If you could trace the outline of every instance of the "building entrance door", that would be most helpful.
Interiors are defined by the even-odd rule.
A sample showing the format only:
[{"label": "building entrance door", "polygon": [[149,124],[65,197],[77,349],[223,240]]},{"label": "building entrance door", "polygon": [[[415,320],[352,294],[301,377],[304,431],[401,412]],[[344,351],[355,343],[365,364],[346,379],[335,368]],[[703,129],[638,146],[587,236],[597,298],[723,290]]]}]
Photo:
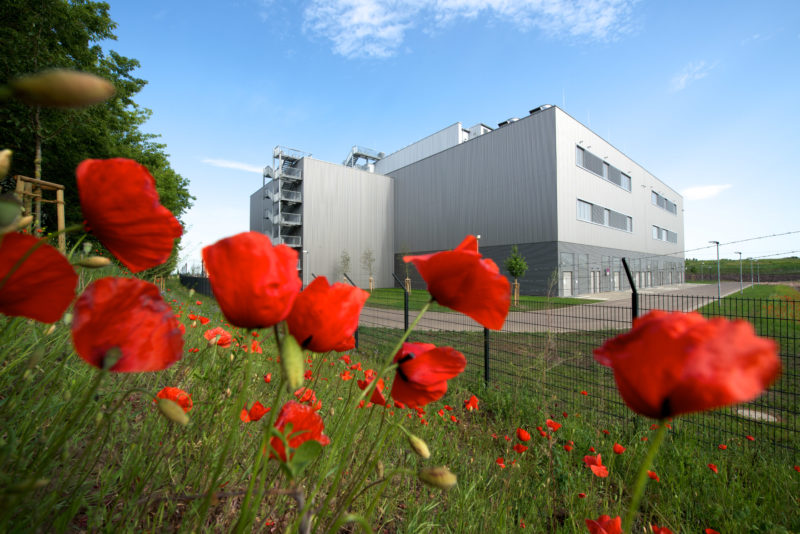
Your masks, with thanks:
[{"label": "building entrance door", "polygon": [[596,293],[600,291],[600,271],[593,271],[589,274],[591,275],[590,280],[590,293]]},{"label": "building entrance door", "polygon": [[613,289],[618,292],[621,288],[620,283],[620,272],[615,270],[614,275],[614,287]]},{"label": "building entrance door", "polygon": [[562,274],[562,296],[567,297],[572,296],[572,272],[568,271],[564,271]]}]

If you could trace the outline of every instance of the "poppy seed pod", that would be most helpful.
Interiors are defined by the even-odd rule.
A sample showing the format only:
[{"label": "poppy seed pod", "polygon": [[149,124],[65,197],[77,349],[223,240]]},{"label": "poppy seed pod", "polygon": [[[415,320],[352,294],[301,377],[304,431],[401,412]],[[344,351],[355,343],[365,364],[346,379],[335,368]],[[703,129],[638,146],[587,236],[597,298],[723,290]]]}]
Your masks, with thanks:
[{"label": "poppy seed pod", "polygon": [[70,108],[84,107],[102,102],[114,95],[115,89],[111,82],[92,74],[64,69],[53,69],[11,80],[9,84],[15,98],[29,105],[34,106],[40,105],[49,107]]},{"label": "poppy seed pod", "polygon": [[422,468],[419,473],[419,479],[424,483],[430,486],[445,490],[448,490],[455,486],[457,482],[457,477],[447,467],[443,467]]},{"label": "poppy seed pod", "polygon": [[424,440],[413,434],[409,434],[408,437],[409,443],[414,452],[424,459],[430,458],[430,452],[428,447]]},{"label": "poppy seed pod", "polygon": [[295,391],[303,385],[304,376],[303,353],[302,349],[296,340],[292,335],[287,335],[283,340],[281,348],[281,361],[284,377],[287,382],[287,388],[290,393]]},{"label": "poppy seed pod", "polygon": [[74,264],[85,268],[99,268],[107,266],[111,264],[111,260],[109,258],[100,256],[89,256],[91,257],[83,258]]},{"label": "poppy seed pod", "polygon": [[181,406],[175,402],[171,400],[163,398],[158,399],[158,408],[162,415],[168,419],[184,427],[189,421],[189,417]]}]

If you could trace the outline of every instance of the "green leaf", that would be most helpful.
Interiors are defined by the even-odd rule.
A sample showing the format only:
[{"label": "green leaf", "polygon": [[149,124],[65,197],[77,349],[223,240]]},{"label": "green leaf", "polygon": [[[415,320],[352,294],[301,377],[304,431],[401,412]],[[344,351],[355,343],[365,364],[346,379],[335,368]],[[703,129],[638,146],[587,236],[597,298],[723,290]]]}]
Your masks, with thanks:
[{"label": "green leaf", "polygon": [[302,473],[322,452],[322,446],[317,440],[309,440],[300,445],[294,452],[294,455],[288,463],[290,464],[289,469],[294,473],[295,477],[299,477]]}]

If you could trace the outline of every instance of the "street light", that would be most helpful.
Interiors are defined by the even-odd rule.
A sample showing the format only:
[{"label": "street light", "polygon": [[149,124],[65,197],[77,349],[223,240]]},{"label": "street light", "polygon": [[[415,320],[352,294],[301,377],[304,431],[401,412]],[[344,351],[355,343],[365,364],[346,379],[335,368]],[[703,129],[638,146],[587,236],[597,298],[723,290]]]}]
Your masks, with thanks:
[{"label": "street light", "polygon": [[476,235],[477,240],[477,244],[476,248],[480,249],[479,248],[479,244],[481,237],[481,235],[479,234]]},{"label": "street light", "polygon": [[740,258],[740,294],[743,294],[743,288],[742,267],[742,252],[734,252],[735,254],[739,254]]},{"label": "street light", "polygon": [[709,243],[714,244],[716,245],[717,257],[718,284],[718,300],[721,300],[721,291],[720,270],[719,247],[719,241],[709,241]]}]

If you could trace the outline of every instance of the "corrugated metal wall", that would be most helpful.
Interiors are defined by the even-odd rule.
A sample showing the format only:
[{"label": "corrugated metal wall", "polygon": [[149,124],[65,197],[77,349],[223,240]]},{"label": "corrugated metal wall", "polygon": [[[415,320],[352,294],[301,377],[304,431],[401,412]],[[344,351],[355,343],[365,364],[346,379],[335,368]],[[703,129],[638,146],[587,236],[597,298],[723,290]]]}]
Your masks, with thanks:
[{"label": "corrugated metal wall", "polygon": [[250,196],[250,231],[262,232],[268,235],[271,228],[267,228],[266,221],[264,218],[265,209],[267,204],[264,198],[264,187],[261,187]]},{"label": "corrugated metal wall", "polygon": [[553,241],[557,240],[556,213],[556,161],[554,112],[547,110],[473,139],[390,173],[395,179],[395,250],[399,253],[413,253],[454,248],[469,233],[481,235],[481,248]]},{"label": "corrugated metal wall", "polygon": [[364,288],[368,287],[369,274],[362,265],[362,256],[367,249],[371,250],[375,258],[374,273],[376,287],[390,287],[392,283],[391,273],[394,248],[394,193],[393,180],[389,177],[306,157],[299,162],[303,169],[303,249],[308,251],[305,283],[311,283],[312,274],[326,277],[332,282],[339,273],[340,259],[344,250],[349,254],[351,267],[348,273],[356,284]]},{"label": "corrugated metal wall", "polygon": [[463,139],[462,127],[460,123],[455,123],[408,146],[395,152],[376,162],[375,167],[375,172],[383,174],[388,174],[395,170],[447,149],[458,144]]}]

